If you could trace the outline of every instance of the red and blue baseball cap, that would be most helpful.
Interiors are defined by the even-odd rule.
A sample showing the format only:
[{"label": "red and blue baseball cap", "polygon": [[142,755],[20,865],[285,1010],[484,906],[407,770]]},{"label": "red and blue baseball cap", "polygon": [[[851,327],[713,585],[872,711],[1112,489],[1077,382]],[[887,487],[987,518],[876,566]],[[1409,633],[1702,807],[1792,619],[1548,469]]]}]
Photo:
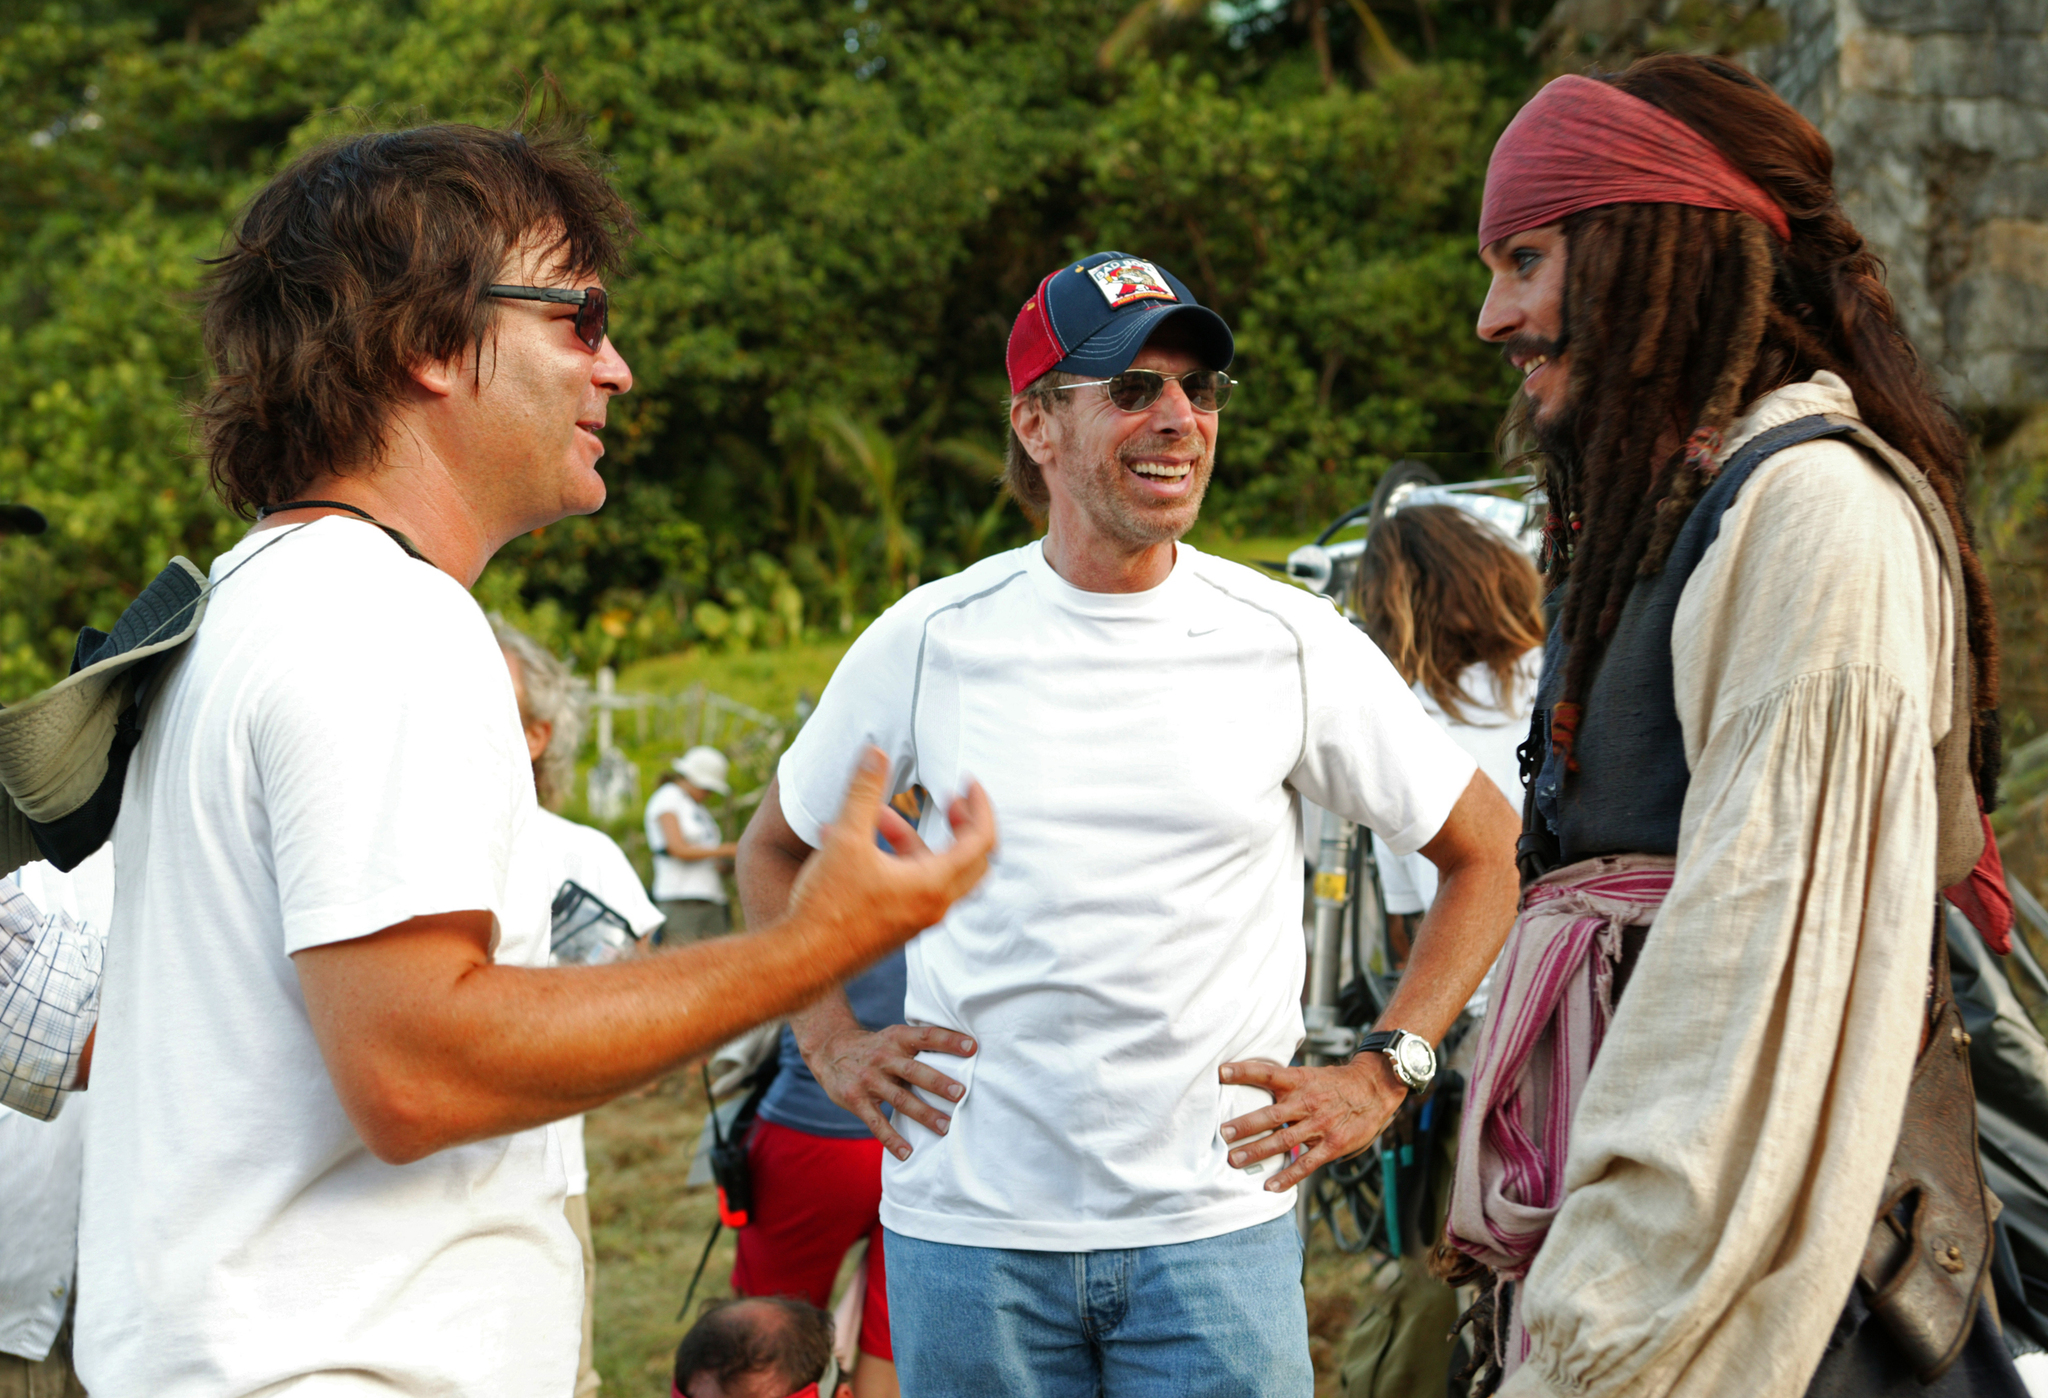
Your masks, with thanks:
[{"label": "red and blue baseball cap", "polygon": [[1051,371],[1106,377],[1124,372],[1156,331],[1172,317],[1185,320],[1194,351],[1210,369],[1227,370],[1234,357],[1234,336],[1219,314],[1199,304],[1184,284],[1158,264],[1120,252],[1100,252],[1062,267],[1044,278],[1017,317],[1008,342],[1006,361],[1012,393],[1020,393],[1038,378]]}]

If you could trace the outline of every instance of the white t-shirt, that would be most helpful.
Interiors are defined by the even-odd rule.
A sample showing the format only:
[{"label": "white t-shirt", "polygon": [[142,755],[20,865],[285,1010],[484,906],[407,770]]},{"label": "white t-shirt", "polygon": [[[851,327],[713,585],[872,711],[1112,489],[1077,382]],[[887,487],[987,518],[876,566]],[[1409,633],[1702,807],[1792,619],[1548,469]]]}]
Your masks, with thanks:
[{"label": "white t-shirt", "polygon": [[[66,1093],[71,1099],[55,1119],[45,1122],[0,1106],[0,1241],[0,1353],[39,1361],[46,1356],[70,1304],[75,1271],[83,1142],[91,1093]],[[39,909],[67,914],[90,936],[104,937],[114,896],[112,849],[106,845],[68,874],[41,860],[21,868],[11,878]]]},{"label": "white t-shirt", "polygon": [[[618,844],[602,830],[573,822],[540,807],[526,829],[520,855],[554,871],[549,876],[556,891],[567,881],[575,882],[625,919],[636,936],[644,936],[664,923],[663,913],[650,902],[630,861]],[[588,1193],[588,1174],[584,1148],[584,1117],[580,1114],[555,1124],[562,1146],[569,1196]]]},{"label": "white t-shirt", "polygon": [[[1413,690],[1427,713],[1443,727],[1454,743],[1474,757],[1480,770],[1484,771],[1518,812],[1522,806],[1523,794],[1517,748],[1529,737],[1529,721],[1542,661],[1540,645],[1522,654],[1515,668],[1512,693],[1503,707],[1491,670],[1481,663],[1470,666],[1458,676],[1459,690],[1472,701],[1463,706],[1467,721],[1453,721],[1419,683]],[[1437,868],[1420,853],[1396,854],[1378,836],[1374,836],[1374,852],[1389,913],[1414,915],[1425,911],[1433,902],[1438,886]]]},{"label": "white t-shirt", "polygon": [[694,847],[716,847],[724,841],[715,817],[671,780],[660,785],[650,798],[645,809],[646,836],[654,856],[654,898],[664,901],[689,900],[728,901],[716,859],[680,860],[663,853],[667,841],[659,818],[664,814],[675,814],[685,842]]},{"label": "white t-shirt", "polygon": [[211,604],[196,637],[160,678],[128,776],[114,843],[119,876],[93,1070],[80,1231],[79,1369],[94,1398],[376,1393],[559,1397],[574,1385],[581,1304],[581,1253],[562,1213],[565,1183],[557,1133],[545,1127],[451,1149],[402,1167],[379,1162],[363,1144],[339,1102],[310,1027],[292,952],[362,937],[420,915],[487,908],[495,915],[494,959],[532,968],[547,964],[548,888],[509,864],[518,836],[537,808],[509,675],[486,620],[462,587],[363,522],[333,517],[248,538],[213,564]]},{"label": "white t-shirt", "polygon": [[892,760],[892,790],[920,782],[941,799],[922,823],[927,842],[949,843],[943,807],[972,775],[989,790],[1002,844],[981,886],[909,947],[906,1019],[971,1033],[978,1055],[924,1057],[967,1088],[944,1139],[899,1116],[913,1156],[884,1159],[883,1223],[910,1236],[958,1245],[1084,1251],[1180,1243],[1250,1227],[1288,1212],[1292,1193],[1265,1193],[1271,1161],[1254,1173],[1229,1167],[1219,1125],[1271,1099],[1261,1090],[1219,1084],[1217,1066],[1232,1059],[1290,1060],[1301,1039],[1300,840],[1294,790],[1381,831],[1407,851],[1433,838],[1469,779],[1474,764],[1431,723],[1381,653],[1322,599],[1181,545],[1170,577],[1144,594],[1085,593],[1061,580],[1034,543],[912,592],[857,639],[779,768],[782,808],[796,834],[814,845],[837,810],[861,744],[877,744]]}]

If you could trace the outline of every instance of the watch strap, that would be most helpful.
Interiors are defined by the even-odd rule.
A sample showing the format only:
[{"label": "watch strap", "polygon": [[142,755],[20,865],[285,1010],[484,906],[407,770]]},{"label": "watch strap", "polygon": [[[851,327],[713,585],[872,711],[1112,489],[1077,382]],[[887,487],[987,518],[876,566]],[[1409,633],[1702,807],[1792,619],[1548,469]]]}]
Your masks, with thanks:
[{"label": "watch strap", "polygon": [[1388,1059],[1397,1078],[1411,1092],[1427,1090],[1434,1080],[1437,1064],[1434,1049],[1430,1048],[1431,1070],[1418,1078],[1413,1076],[1394,1051],[1394,1046],[1404,1039],[1413,1038],[1427,1045],[1420,1037],[1404,1030],[1378,1031],[1361,1036],[1357,1052],[1359,1057],[1371,1053],[1380,1053]]}]

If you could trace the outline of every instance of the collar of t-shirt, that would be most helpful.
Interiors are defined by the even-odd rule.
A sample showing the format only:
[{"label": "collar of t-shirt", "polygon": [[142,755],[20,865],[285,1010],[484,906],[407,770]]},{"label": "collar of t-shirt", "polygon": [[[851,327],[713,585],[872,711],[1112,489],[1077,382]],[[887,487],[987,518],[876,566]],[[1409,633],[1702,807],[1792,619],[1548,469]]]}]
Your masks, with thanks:
[{"label": "collar of t-shirt", "polygon": [[1060,576],[1045,558],[1042,539],[1024,550],[1024,565],[1031,582],[1043,597],[1061,610],[1080,615],[1106,619],[1139,619],[1166,613],[1178,605],[1192,583],[1193,558],[1197,551],[1184,544],[1176,544],[1174,566],[1165,579],[1150,589],[1137,592],[1094,592],[1075,587]]}]

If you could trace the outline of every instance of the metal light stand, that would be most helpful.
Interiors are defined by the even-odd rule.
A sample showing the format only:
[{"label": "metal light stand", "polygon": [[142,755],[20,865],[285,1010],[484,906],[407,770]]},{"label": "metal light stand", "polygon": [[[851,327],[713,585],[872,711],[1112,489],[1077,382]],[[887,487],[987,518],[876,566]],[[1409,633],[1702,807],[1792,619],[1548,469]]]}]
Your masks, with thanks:
[{"label": "metal light stand", "polygon": [[1353,878],[1353,853],[1360,840],[1356,826],[1325,812],[1314,881],[1314,928],[1307,1000],[1304,1007],[1306,1061],[1313,1066],[1344,1061],[1356,1052],[1359,1031],[1339,1023],[1339,996],[1344,936],[1349,922],[1370,903],[1377,914],[1377,885]]},{"label": "metal light stand", "polygon": [[[1313,885],[1314,918],[1304,1019],[1303,1060],[1312,1067],[1347,1062],[1356,1051],[1361,1029],[1343,1022],[1344,954],[1347,942],[1352,952],[1352,972],[1369,1003],[1352,1007],[1352,1018],[1376,1019],[1388,993],[1386,979],[1370,964],[1375,956],[1386,959],[1385,925],[1377,872],[1365,834],[1357,825],[1324,811]],[[1317,1218],[1326,1223],[1338,1248],[1350,1254],[1366,1250],[1386,1231],[1380,1199],[1381,1169],[1376,1148],[1352,1158],[1317,1169],[1297,1190],[1296,1223],[1305,1242]]]}]

